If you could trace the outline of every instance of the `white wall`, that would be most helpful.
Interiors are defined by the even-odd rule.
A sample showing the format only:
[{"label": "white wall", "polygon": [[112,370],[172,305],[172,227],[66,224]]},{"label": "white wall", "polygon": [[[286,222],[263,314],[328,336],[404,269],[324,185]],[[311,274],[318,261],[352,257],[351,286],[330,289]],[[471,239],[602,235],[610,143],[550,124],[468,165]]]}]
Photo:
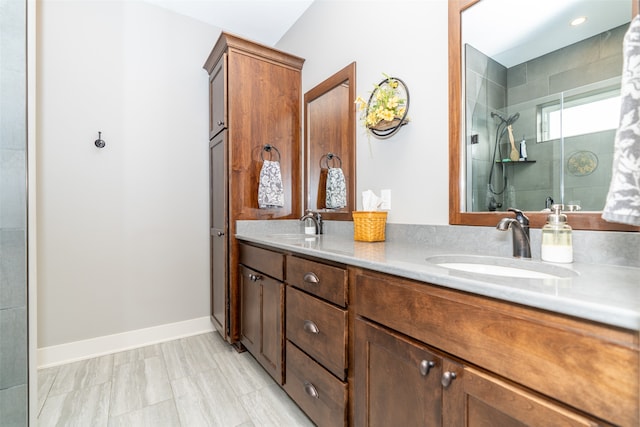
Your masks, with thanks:
[{"label": "white wall", "polygon": [[[208,316],[208,253],[207,74],[201,67],[219,34],[219,29],[141,2],[62,0],[42,0],[38,12],[38,124],[38,347],[45,347]],[[369,139],[358,126],[357,157],[357,191],[392,189],[392,206],[389,223],[444,224],[448,223],[447,0],[343,1],[317,0],[276,47],[305,58],[302,83],[305,91],[354,60],[357,64],[357,93],[365,98],[384,72],[404,79],[411,92],[410,123],[389,140]],[[101,130],[107,147],[99,150],[92,144]],[[384,35],[371,34],[375,28],[384,28]]]},{"label": "white wall", "polygon": [[404,0],[382,1],[350,0],[316,0],[294,26],[278,43],[276,47],[306,59],[303,70],[303,90],[308,90],[352,61],[357,61],[357,93],[367,100],[374,84],[384,79],[382,72],[401,78],[408,86],[410,93],[410,123],[389,139],[381,140],[370,138],[370,143],[359,122],[357,129],[357,179],[358,205],[361,209],[361,192],[370,188],[379,195],[381,189],[392,189],[392,207],[387,222],[414,224],[448,224],[448,69],[447,0]]},{"label": "white wall", "polygon": [[[39,348],[201,317],[209,314],[208,227],[208,78],[202,66],[219,34],[219,29],[141,2],[44,0],[38,9],[38,127],[38,328]],[[93,144],[100,130],[107,147],[98,150]]]}]

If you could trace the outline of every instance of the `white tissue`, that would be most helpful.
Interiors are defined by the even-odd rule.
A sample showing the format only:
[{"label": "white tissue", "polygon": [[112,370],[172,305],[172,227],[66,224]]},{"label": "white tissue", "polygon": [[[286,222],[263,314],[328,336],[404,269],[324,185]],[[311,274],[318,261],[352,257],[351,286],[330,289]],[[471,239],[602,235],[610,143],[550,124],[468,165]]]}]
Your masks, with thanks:
[{"label": "white tissue", "polygon": [[372,190],[367,190],[362,193],[363,203],[363,211],[376,211],[382,203],[382,199],[374,194]]}]

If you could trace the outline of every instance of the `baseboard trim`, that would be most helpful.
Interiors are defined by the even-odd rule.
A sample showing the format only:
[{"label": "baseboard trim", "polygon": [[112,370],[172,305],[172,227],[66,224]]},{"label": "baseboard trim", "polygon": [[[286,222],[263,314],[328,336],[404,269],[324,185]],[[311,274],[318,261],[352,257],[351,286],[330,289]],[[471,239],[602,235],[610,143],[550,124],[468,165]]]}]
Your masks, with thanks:
[{"label": "baseboard trim", "polygon": [[38,349],[38,368],[45,368],[122,351],[208,332],[215,330],[209,316],[199,318],[120,333],[57,345]]}]

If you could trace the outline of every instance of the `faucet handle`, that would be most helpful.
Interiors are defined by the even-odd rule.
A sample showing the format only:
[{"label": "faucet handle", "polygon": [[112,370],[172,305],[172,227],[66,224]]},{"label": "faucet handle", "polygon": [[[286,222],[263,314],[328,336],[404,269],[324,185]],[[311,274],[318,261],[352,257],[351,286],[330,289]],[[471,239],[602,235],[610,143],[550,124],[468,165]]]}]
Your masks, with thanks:
[{"label": "faucet handle", "polygon": [[515,214],[516,220],[521,224],[527,226],[529,225],[529,219],[521,210],[514,208],[508,208],[508,211],[514,212]]}]

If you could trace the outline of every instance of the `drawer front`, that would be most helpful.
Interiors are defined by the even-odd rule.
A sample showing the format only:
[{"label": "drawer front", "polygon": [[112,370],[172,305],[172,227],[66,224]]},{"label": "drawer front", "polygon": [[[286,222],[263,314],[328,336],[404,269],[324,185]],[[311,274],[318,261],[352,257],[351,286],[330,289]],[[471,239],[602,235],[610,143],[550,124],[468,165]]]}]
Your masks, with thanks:
[{"label": "drawer front", "polygon": [[284,255],[280,253],[275,252],[265,249],[245,244],[239,244],[240,258],[240,263],[274,278],[281,281],[284,281]]},{"label": "drawer front", "polygon": [[355,276],[351,307],[356,313],[511,380],[615,424],[626,425],[638,425],[639,404],[638,399],[640,362],[637,342],[631,331],[626,332],[541,311],[437,287],[426,284],[360,270]]},{"label": "drawer front", "polygon": [[347,285],[348,277],[345,269],[328,265],[313,261],[293,256],[289,256],[287,259],[286,275],[288,284],[295,286],[321,298],[325,299],[335,304],[346,307],[347,295]]},{"label": "drawer front", "polygon": [[347,315],[346,311],[325,302],[292,287],[286,286],[286,338],[294,343],[327,369],[343,381],[346,377],[347,359]]},{"label": "drawer front", "polygon": [[286,380],[284,389],[317,426],[343,426],[347,424],[347,385],[333,376],[294,345],[287,341],[286,348]]}]

